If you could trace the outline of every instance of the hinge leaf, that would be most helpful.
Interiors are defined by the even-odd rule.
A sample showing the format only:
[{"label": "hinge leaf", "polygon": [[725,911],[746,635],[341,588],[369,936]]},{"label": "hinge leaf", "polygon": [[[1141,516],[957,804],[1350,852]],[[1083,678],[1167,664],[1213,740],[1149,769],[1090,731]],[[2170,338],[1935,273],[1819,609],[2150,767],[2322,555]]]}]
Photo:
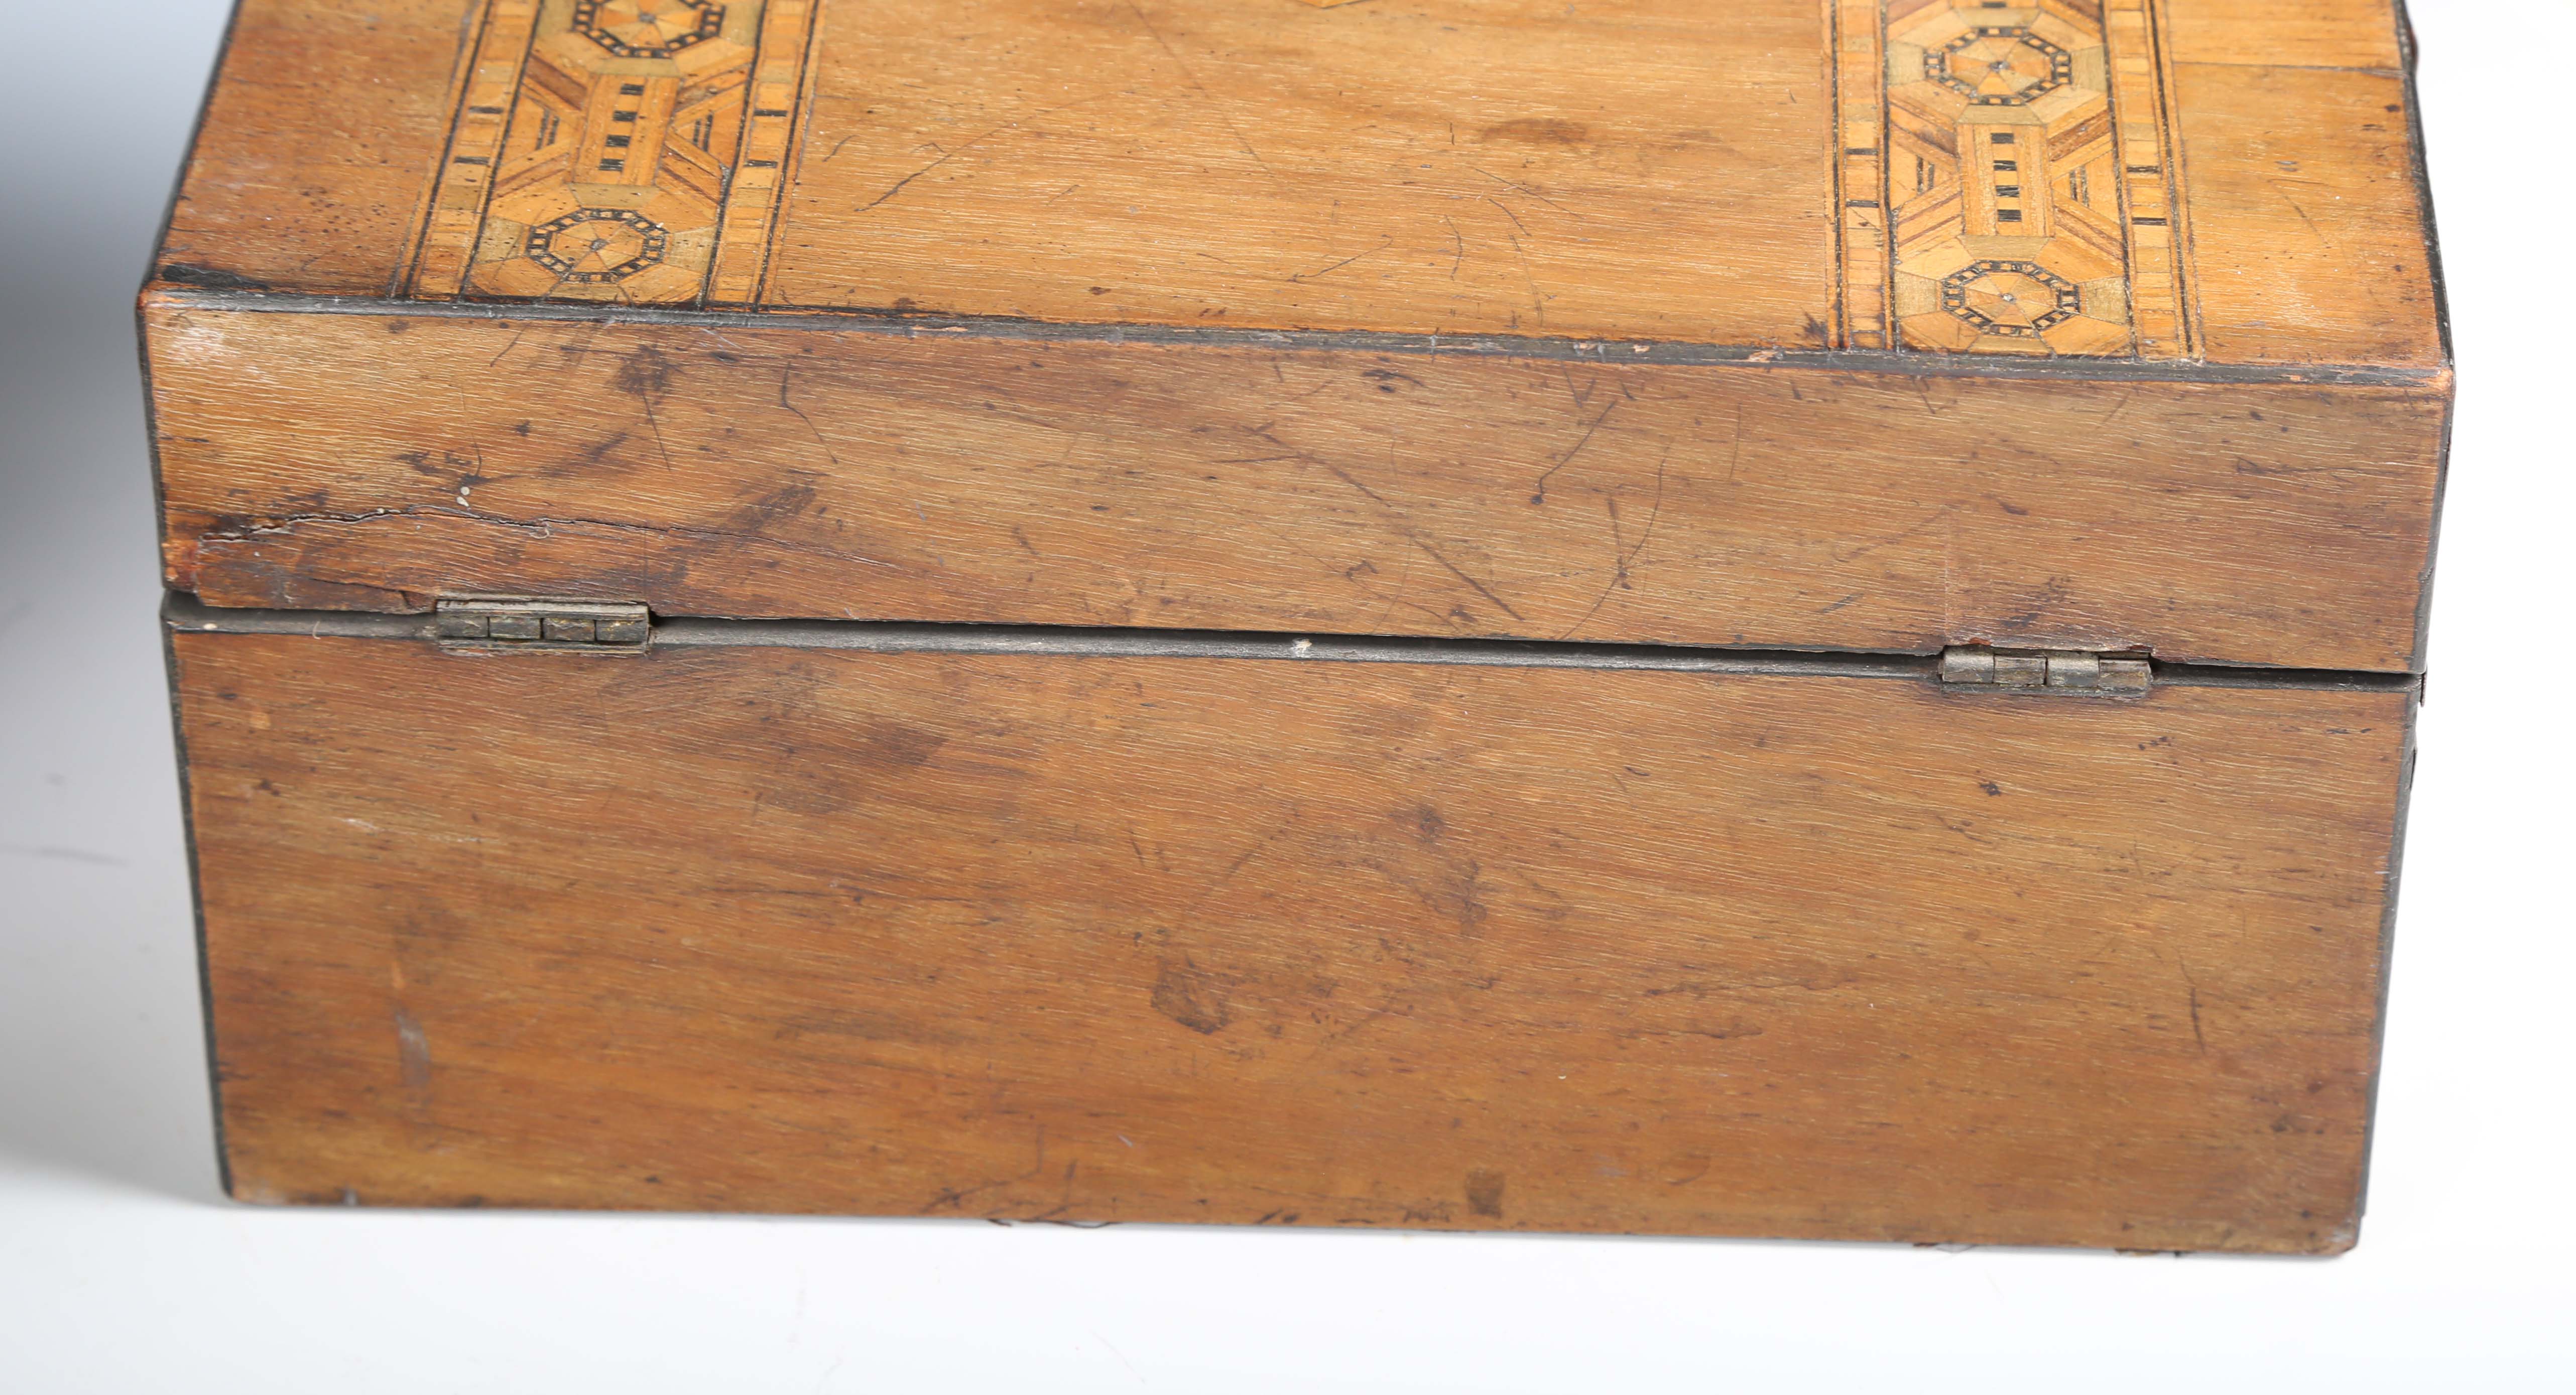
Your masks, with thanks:
[{"label": "hinge leaf", "polygon": [[437,600],[433,631],[443,646],[494,650],[517,649],[573,650],[589,652],[640,652],[649,646],[652,631],[650,610],[645,604],[519,597],[462,597]]},{"label": "hinge leaf", "polygon": [[2097,651],[2000,650],[1986,646],[1953,646],[1942,651],[1939,673],[1944,684],[2055,694],[2128,697],[2145,695],[2152,687],[2152,666],[2146,658],[2127,655],[2106,655]]}]

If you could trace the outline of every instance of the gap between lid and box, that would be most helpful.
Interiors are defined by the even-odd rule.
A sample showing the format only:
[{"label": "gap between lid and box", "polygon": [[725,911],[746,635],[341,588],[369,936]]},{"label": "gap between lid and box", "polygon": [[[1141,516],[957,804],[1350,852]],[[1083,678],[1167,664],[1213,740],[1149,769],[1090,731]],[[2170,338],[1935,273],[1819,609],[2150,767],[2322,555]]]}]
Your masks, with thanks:
[{"label": "gap between lid and box", "polygon": [[[482,654],[587,652],[607,657],[659,648],[792,648],[887,653],[1178,658],[1611,670],[1942,681],[1943,685],[2120,698],[2142,697],[2150,685],[2143,673],[2133,685],[2107,675],[2111,665],[2125,659],[2152,671],[2152,685],[2376,691],[2421,690],[2422,675],[2163,662],[2146,655],[1953,646],[1939,654],[1783,650],[1702,646],[838,620],[659,617],[632,603],[485,597],[448,599],[426,614],[209,607],[187,593],[171,592],[162,609],[171,631],[376,639],[431,643]],[[593,627],[576,640],[548,630],[548,616]],[[533,619],[523,632],[496,634],[490,616]],[[478,631],[456,625],[456,617],[478,610],[486,617]],[[2084,673],[2086,659],[2099,660],[2104,674]],[[2066,666],[2078,670],[2076,682],[2060,681]]]}]

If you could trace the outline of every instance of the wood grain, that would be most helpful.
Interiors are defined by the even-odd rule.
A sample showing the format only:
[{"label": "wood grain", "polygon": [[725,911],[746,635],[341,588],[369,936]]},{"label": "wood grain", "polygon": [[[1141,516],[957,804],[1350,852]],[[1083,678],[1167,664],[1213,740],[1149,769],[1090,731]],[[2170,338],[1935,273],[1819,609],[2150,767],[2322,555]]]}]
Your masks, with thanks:
[{"label": "wood grain", "polygon": [[170,300],[151,311],[170,585],[224,605],[420,610],[438,593],[524,592],[646,601],[665,614],[1125,625],[1923,651],[1974,641],[2152,650],[2166,659],[2399,671],[2416,663],[2448,381],[2409,386],[2034,381],[1659,362],[1616,345],[1599,361],[891,335],[814,329],[237,313]]},{"label": "wood grain", "polygon": [[2398,74],[2403,61],[2400,49],[2401,21],[2391,0],[2164,0],[2169,15],[2174,61],[2186,64],[2359,69]]},{"label": "wood grain", "polygon": [[[1538,335],[1797,348],[1853,347],[2297,365],[2435,365],[2442,354],[2387,0],[2057,1],[2000,14],[2017,31],[1956,59],[2058,86],[1969,121],[2041,119],[2053,153],[1999,177],[1992,158],[1958,159],[1957,94],[1929,78],[1944,36],[1999,17],[1965,0],[1908,0],[1891,7],[1808,0],[1615,0],[1570,11],[1550,0],[1316,6],[1284,0],[889,0],[762,11],[735,6],[729,62],[759,50],[760,100],[743,97],[710,41],[648,58],[558,53],[571,66],[468,59],[502,10],[530,19],[540,60],[565,38],[572,0],[246,0],[164,250],[162,281],[381,297],[406,284],[427,294],[913,312],[1164,326]],[[658,149],[669,176],[645,191],[599,171],[614,118],[659,119],[545,87],[616,76],[592,61],[670,66],[710,114]],[[1891,274],[1885,217],[1903,204],[1915,224]],[[487,66],[524,88],[516,100],[462,81]],[[1980,221],[2002,211],[2049,224],[2047,238]],[[2182,185],[2159,150],[2177,132],[2190,148]],[[720,201],[727,242],[719,267],[704,242]],[[1956,291],[1986,330],[1942,307],[1949,276]],[[441,173],[469,178],[431,209]],[[2033,297],[2081,311],[2060,324]]]},{"label": "wood grain", "polygon": [[1026,0],[893,0],[827,10],[812,131],[781,241],[776,300],[802,306],[907,307],[1066,321],[1602,336],[1823,347],[1831,318],[1833,203],[1822,9],[1816,0],[1740,0],[1715,24],[1697,0],[1618,0],[1570,9],[1556,0],[1334,7],[1220,0],[1027,4]]},{"label": "wood grain", "polygon": [[239,0],[225,51],[159,252],[156,279],[166,282],[370,296],[388,295],[398,280],[445,142],[453,87],[476,2],[460,0]]},{"label": "wood grain", "polygon": [[231,1187],[254,1201],[855,1212],[906,1215],[1652,1232],[2308,1252],[2349,1246],[2358,1216],[2395,810],[2412,712],[2408,693],[2165,686],[2139,701],[1965,695],[1924,680],[742,648],[465,658],[401,640],[176,634]]},{"label": "wood grain", "polygon": [[2328,354],[2393,365],[2434,365],[2447,359],[2432,273],[2419,170],[2406,137],[2406,79],[2394,73],[2229,64],[2184,64],[2176,72],[2201,316],[2209,357],[2226,362],[2297,364]]}]

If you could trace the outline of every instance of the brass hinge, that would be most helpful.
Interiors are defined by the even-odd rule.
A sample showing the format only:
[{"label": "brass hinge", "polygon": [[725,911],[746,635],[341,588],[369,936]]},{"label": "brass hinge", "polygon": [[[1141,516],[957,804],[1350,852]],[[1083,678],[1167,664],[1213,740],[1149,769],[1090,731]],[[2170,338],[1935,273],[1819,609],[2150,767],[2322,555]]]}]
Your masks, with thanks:
[{"label": "brass hinge", "polygon": [[1955,646],[1942,651],[1939,676],[1944,683],[2016,690],[2098,696],[2139,696],[2148,692],[2152,681],[2150,662],[2142,657],[2107,656],[2091,651],[1998,650],[1982,646]]},{"label": "brass hinge", "polygon": [[649,646],[652,619],[648,607],[639,603],[617,603],[513,597],[439,599],[435,613],[435,635],[442,645],[467,648],[574,650],[590,652],[638,652]]}]

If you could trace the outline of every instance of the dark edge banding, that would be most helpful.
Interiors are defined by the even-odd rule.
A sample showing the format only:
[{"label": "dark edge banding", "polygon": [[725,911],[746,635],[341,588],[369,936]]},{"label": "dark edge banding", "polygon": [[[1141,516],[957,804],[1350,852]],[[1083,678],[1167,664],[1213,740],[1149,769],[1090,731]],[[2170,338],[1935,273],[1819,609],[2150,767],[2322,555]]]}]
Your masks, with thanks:
[{"label": "dark edge banding", "polygon": [[366,316],[395,319],[572,322],[590,325],[655,325],[708,331],[779,329],[924,338],[1496,358],[1650,365],[1733,366],[1871,373],[1899,377],[1975,377],[2127,382],[2162,381],[2181,383],[2440,386],[2449,368],[2202,363],[2183,360],[2049,359],[1877,350],[1815,350],[1607,338],[1587,339],[1353,331],[1222,329],[1115,323],[1064,323],[998,316],[960,317],[864,310],[818,311],[782,309],[727,311],[529,302],[413,301],[236,290],[164,284],[150,294],[179,310]]},{"label": "dark edge banding", "polygon": [[2362,1150],[2356,1187],[2351,1243],[2357,1243],[2361,1219],[2366,1215],[2373,1154],[2377,1137],[2378,1103],[2382,1083],[2403,855],[2418,755],[2417,739],[2422,695],[2420,687],[2408,702],[2388,860],[2376,968],[2378,979],[2370,1048],[2370,1072],[2365,1094]]},{"label": "dark edge banding", "polygon": [[2435,477],[2425,549],[2418,580],[2413,642],[2406,667],[2418,675],[2428,672],[2430,624],[2442,523],[2451,471],[2452,440],[2457,414],[2456,397],[2446,395],[2443,401],[2440,436],[2437,448]]},{"label": "dark edge banding", "polygon": [[[666,618],[653,625],[651,645],[657,648],[777,647],[868,652],[1226,659],[1684,672],[1721,674],[1938,680],[1937,656],[1893,653],[1495,640],[1454,640],[1341,635],[820,620]],[[174,591],[164,603],[164,621],[173,631],[435,641],[435,616],[352,612],[216,608]],[[2168,686],[2414,692],[2420,679],[2408,674],[2159,663],[2154,679]]]},{"label": "dark edge banding", "polygon": [[[2455,354],[2448,287],[2440,245],[2429,165],[2428,143],[2419,96],[2417,72],[2420,52],[2407,0],[2391,0],[2400,57],[2400,79],[2412,169],[2418,199],[2441,361],[2446,368],[2453,364]],[[2408,667],[2419,674],[2427,670],[2436,561],[2450,475],[2456,392],[2446,392],[2427,545],[2418,587],[2414,641]]]},{"label": "dark edge banding", "polygon": [[[228,1199],[234,1194],[222,1099],[221,1071],[215,1035],[214,999],[198,853],[175,629],[164,623],[161,638],[189,892],[201,1020],[201,1035],[218,1192]],[[135,346],[146,436],[146,459],[153,499],[156,554],[168,509],[146,316],[148,300],[159,279],[170,237],[241,23],[246,0],[233,0],[213,57],[211,68],[158,224],[134,307]]]},{"label": "dark edge banding", "polygon": [[[1871,81],[1876,147],[1875,184],[1881,207],[1876,275],[1879,310],[1878,330],[1883,346],[1879,354],[1890,363],[1924,357],[1923,351],[1906,349],[1897,312],[1896,284],[1899,232],[1894,219],[1897,192],[1894,181],[1892,102],[1887,61],[1888,4],[1879,0],[1872,6],[1874,75]],[[1953,366],[1969,372],[1971,359],[2000,360],[1991,367],[2003,369],[2033,365],[2013,363],[2020,356],[1958,355],[1961,362]],[[2056,367],[2061,362],[2052,358],[2034,361],[2037,366]],[[2069,368],[2082,366],[2068,361]],[[1945,360],[1953,356],[1936,355]]]},{"label": "dark edge banding", "polygon": [[2427,265],[2427,275],[2434,301],[2434,310],[2442,364],[2448,366],[2455,360],[2447,283],[2440,245],[2429,166],[2428,148],[2417,82],[2419,50],[2407,0],[2391,0],[2399,48],[2401,89],[2408,129],[2411,163],[2419,201]]},{"label": "dark edge banding", "polygon": [[1828,263],[1826,280],[1828,315],[1827,344],[1834,349],[1849,349],[1847,206],[1845,138],[1841,85],[1842,41],[1839,0],[1819,0],[1823,38],[1823,86],[1827,139],[1826,144],[1832,213],[1827,232]]},{"label": "dark edge banding", "polygon": [[[183,628],[166,622],[162,628],[162,645],[169,688],[168,700],[177,770],[177,781],[197,964],[203,1048],[219,1191],[224,1197],[236,1199],[227,1143],[222,1093],[222,1075],[216,1035],[215,1004],[197,831],[195,821],[177,639]],[[167,621],[171,608],[165,602],[164,616]]]},{"label": "dark edge banding", "polygon": [[155,236],[141,289],[148,292],[159,280],[170,233],[211,114],[248,0],[232,0],[198,107],[188,133]]},{"label": "dark edge banding", "polygon": [[[202,880],[200,873],[175,627],[164,623],[161,638],[187,877],[200,1013],[200,1030],[218,1193],[233,1198],[233,1180],[227,1144]],[[145,455],[153,502],[156,558],[168,510],[147,315],[179,210],[248,0],[235,0],[225,20],[206,84],[162,213],[134,305],[133,322],[145,440]]]}]

